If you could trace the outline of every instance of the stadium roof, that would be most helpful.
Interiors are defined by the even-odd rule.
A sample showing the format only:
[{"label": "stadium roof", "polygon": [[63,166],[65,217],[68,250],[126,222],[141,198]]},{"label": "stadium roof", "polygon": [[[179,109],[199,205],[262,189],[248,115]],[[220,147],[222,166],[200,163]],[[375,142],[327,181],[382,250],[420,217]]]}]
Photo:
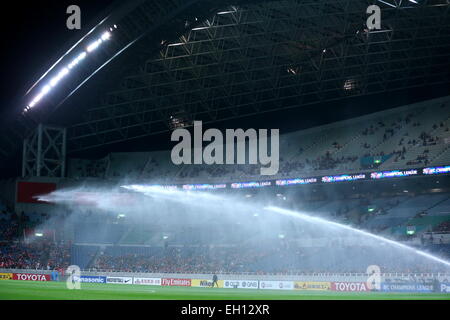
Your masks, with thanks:
[{"label": "stadium roof", "polygon": [[[2,160],[21,150],[21,140],[40,122],[68,126],[69,151],[85,150],[169,131],[173,126],[187,124],[196,119],[208,123],[291,108],[300,108],[324,102],[427,86],[448,85],[450,81],[450,3],[446,0],[371,0],[274,0],[270,1],[135,0],[119,1],[111,7],[100,22],[95,22],[90,32],[76,43],[67,45],[66,53],[36,84],[25,97],[14,121],[4,127],[0,139],[0,156]],[[382,8],[382,30],[368,31],[366,25],[366,9],[373,3]],[[77,68],[52,90],[47,85],[69,65]],[[86,49],[104,36],[106,31],[112,34],[94,50]],[[41,91],[45,92],[30,111],[22,112]],[[92,54],[76,60],[85,50]]]}]

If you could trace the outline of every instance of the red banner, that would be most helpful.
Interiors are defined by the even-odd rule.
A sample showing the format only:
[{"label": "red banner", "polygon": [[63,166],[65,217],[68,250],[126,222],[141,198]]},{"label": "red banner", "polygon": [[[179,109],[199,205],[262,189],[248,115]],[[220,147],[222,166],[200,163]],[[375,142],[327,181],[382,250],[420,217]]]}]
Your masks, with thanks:
[{"label": "red banner", "polygon": [[332,285],[332,291],[349,292],[362,292],[369,291],[365,282],[333,282]]},{"label": "red banner", "polygon": [[56,190],[56,183],[49,183],[27,182],[17,182],[17,202],[22,203],[49,203],[47,202],[39,201],[35,198],[38,196],[48,194]]},{"label": "red banner", "polygon": [[163,278],[161,282],[161,285],[164,286],[191,286],[191,279],[181,279],[167,278]]},{"label": "red banner", "polygon": [[18,273],[14,273],[13,276],[13,280],[30,281],[51,281],[50,276],[51,275],[45,274],[38,274]]}]

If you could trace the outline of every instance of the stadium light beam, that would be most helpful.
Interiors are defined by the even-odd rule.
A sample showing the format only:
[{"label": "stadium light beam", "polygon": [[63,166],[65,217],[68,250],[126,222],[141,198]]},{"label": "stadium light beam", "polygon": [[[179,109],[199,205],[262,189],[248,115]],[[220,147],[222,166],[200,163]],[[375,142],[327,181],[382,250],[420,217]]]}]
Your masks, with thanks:
[{"label": "stadium light beam", "polygon": [[111,33],[107,31],[108,32],[103,33],[103,35],[101,37],[102,40],[105,41],[109,40],[111,36]]}]

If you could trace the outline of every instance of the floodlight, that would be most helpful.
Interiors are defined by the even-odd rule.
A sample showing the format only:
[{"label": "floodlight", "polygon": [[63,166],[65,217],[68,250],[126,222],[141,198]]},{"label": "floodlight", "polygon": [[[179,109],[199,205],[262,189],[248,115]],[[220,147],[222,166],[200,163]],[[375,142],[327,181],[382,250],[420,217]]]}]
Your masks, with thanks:
[{"label": "floodlight", "polygon": [[63,77],[69,73],[69,72],[68,68],[63,68],[59,74],[57,75],[62,78]]},{"label": "floodlight", "polygon": [[82,60],[87,56],[87,54],[84,50],[77,58],[78,59],[81,61]]},{"label": "floodlight", "polygon": [[48,93],[51,89],[52,88],[48,85],[47,85],[43,87],[42,92],[44,94]]},{"label": "floodlight", "polygon": [[111,35],[111,33],[107,31],[107,32],[104,33],[101,37],[102,40],[105,41],[110,39]]},{"label": "floodlight", "polygon": [[59,81],[59,78],[57,77],[55,77],[51,79],[50,84],[52,87],[56,86]]},{"label": "floodlight", "polygon": [[88,46],[87,49],[88,52],[91,52],[97,49],[101,43],[102,41],[103,40],[99,39]]}]

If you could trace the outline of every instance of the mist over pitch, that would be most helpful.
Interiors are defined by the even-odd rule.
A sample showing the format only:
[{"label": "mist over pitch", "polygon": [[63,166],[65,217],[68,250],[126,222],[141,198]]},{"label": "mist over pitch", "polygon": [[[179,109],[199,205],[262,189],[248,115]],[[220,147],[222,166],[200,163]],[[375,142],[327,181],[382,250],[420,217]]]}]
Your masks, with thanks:
[{"label": "mist over pitch", "polygon": [[[450,262],[430,254],[383,237],[320,217],[320,213],[300,212],[281,206],[279,202],[268,199],[244,198],[240,195],[216,194],[197,191],[187,191],[157,186],[135,185],[124,185],[112,187],[86,187],[63,189],[38,198],[55,204],[72,212],[67,218],[67,223],[76,223],[80,215],[89,213],[91,218],[96,216],[114,218],[119,214],[126,222],[154,227],[164,233],[170,244],[175,234],[184,233],[186,226],[191,226],[217,243],[234,246],[279,250],[281,259],[268,259],[267,264],[289,267],[299,266],[300,270],[338,270],[342,268],[363,273],[369,265],[379,265],[383,269],[388,270],[392,267],[415,268],[423,265],[434,271],[450,271]],[[196,245],[187,242],[185,246]],[[97,232],[109,232],[105,229]]]}]

